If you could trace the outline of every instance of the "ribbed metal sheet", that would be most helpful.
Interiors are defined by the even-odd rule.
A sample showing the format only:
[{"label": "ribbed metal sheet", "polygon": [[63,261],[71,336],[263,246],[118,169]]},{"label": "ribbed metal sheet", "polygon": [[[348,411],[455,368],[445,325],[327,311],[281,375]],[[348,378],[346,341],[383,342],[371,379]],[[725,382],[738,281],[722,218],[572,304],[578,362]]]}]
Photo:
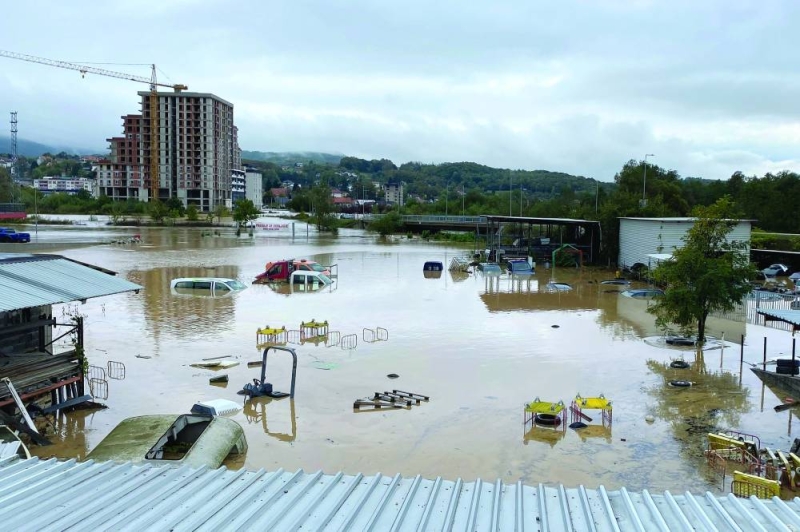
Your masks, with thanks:
[{"label": "ribbed metal sheet", "polygon": [[52,255],[40,257],[28,255],[19,255],[20,260],[8,260],[10,255],[5,255],[5,260],[0,260],[0,311],[5,311],[74,301],[140,289],[143,287],[128,281],[73,262],[61,257]]},{"label": "ribbed metal sheet", "polygon": [[800,311],[796,310],[768,309],[766,310],[757,310],[758,314],[769,318],[773,320],[781,321],[792,325],[796,327],[800,327]]},{"label": "ribbed metal sheet", "polygon": [[313,531],[317,530],[412,531],[643,531],[704,530],[787,531],[800,529],[800,498],[792,501],[747,499],[703,495],[617,491],[598,489],[534,486],[478,481],[470,482],[377,475],[373,476],[276,471],[216,470],[109,463],[103,463],[11,458],[0,461],[0,522],[4,530],[228,530]]}]

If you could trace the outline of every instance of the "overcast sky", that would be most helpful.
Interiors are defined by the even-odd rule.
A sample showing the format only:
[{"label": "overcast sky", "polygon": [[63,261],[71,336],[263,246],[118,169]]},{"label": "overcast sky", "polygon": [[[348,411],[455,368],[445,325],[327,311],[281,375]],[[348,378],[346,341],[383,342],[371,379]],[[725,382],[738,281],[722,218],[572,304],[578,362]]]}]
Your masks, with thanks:
[{"label": "overcast sky", "polygon": [[[800,76],[795,33],[800,21],[800,3],[795,0],[746,1],[732,0],[560,0],[424,1],[342,0],[111,0],[29,1],[4,4],[0,27],[0,49],[73,62],[115,63],[102,67],[149,77],[149,67],[134,64],[157,63],[160,81],[187,84],[192,91],[211,92],[233,103],[241,148],[262,151],[321,151],[404,162],[473,161],[497,167],[562,171],[609,181],[627,160],[644,158],[684,175],[726,180],[736,170],[758,175],[785,169],[800,171]],[[0,116],[6,125],[9,111],[18,110],[20,139],[104,150],[105,139],[121,133],[120,115],[139,111],[138,85],[133,82],[89,75],[0,57]]]}]

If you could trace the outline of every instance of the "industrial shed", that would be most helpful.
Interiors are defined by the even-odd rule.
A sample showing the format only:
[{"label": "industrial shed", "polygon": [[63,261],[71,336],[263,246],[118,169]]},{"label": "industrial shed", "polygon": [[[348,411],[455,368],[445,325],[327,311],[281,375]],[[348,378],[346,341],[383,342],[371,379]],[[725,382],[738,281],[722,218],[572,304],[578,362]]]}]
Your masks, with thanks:
[{"label": "industrial shed", "polygon": [[[619,254],[618,263],[620,267],[631,267],[638,263],[647,266],[651,259],[648,255],[656,255],[671,254],[674,249],[682,247],[684,234],[694,225],[695,218],[688,217],[644,218],[622,217],[620,221],[619,240]],[[748,250],[750,245],[751,225],[752,220],[739,220],[729,236],[730,240],[747,242]]]}]

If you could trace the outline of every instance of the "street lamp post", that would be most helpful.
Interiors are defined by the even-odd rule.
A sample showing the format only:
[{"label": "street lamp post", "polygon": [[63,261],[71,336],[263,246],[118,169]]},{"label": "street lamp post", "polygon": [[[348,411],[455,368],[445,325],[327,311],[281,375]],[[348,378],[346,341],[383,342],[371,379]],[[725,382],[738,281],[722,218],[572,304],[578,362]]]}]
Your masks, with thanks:
[{"label": "street lamp post", "polygon": [[647,158],[649,157],[656,156],[653,154],[645,154],[644,159],[644,167],[643,184],[643,188],[642,207],[646,207],[646,180],[647,162]]},{"label": "street lamp post", "polygon": [[446,202],[446,217],[448,214],[448,193],[449,181],[447,181],[446,184],[446,192],[445,196]]},{"label": "street lamp post", "polygon": [[509,192],[509,216],[512,216],[512,210],[513,188],[513,174],[509,169],[509,177],[510,181]]},{"label": "street lamp post", "polygon": [[462,182],[462,218],[465,214],[465,200],[464,185]]}]

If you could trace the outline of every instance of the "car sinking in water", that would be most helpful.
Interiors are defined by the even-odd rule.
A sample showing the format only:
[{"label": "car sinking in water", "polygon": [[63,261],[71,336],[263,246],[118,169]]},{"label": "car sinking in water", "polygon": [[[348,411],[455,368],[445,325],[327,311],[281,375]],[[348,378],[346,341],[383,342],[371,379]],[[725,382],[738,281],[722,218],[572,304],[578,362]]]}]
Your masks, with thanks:
[{"label": "car sinking in water", "polygon": [[228,295],[246,289],[247,285],[237,280],[228,278],[209,278],[178,278],[171,281],[170,287],[173,294],[200,296],[217,296]]},{"label": "car sinking in water", "polygon": [[247,450],[247,442],[242,427],[233,420],[217,416],[197,414],[182,414],[180,415],[148,415],[128,418],[119,423],[85,459],[99,461],[128,461],[136,463],[149,463],[163,465],[218,468],[229,455],[245,454]]}]

